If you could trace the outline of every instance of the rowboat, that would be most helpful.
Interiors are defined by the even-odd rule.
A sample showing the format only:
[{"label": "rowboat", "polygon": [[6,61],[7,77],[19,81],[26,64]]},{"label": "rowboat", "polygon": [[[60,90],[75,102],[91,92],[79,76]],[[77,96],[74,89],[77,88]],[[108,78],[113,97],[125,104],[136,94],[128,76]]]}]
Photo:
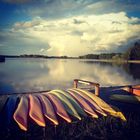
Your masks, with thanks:
[{"label": "rowboat", "polygon": [[64,95],[71,103],[76,110],[77,110],[78,114],[80,114],[82,116],[87,117],[87,115],[82,108],[78,103],[68,92],[63,90],[57,90],[59,89],[55,90],[51,90],[57,92],[60,94]]},{"label": "rowboat", "polygon": [[84,98],[79,95],[74,93],[73,91],[67,90],[70,95],[74,98],[75,98],[75,99],[81,106],[85,111],[86,112],[92,116],[94,118],[98,118],[98,116],[95,112],[85,100]]},{"label": "rowboat", "polygon": [[49,101],[50,100],[54,107],[56,113],[62,118],[69,123],[73,122],[72,121],[69,116],[65,110],[64,106],[63,105],[59,99],[54,95],[50,94],[46,93],[48,94],[43,94],[48,97]]},{"label": "rowboat", "polygon": [[29,97],[30,102],[29,115],[32,120],[40,126],[45,127],[45,120],[42,112],[42,108],[39,100],[36,96],[30,94]]},{"label": "rowboat", "polygon": [[41,94],[38,94],[37,97],[40,101],[42,106],[43,115],[47,118],[53,123],[55,124],[53,125],[58,125],[59,124],[56,116],[55,111],[51,103],[48,99],[48,98]]},{"label": "rowboat", "polygon": [[56,95],[63,104],[65,109],[65,111],[66,109],[68,113],[73,116],[80,120],[81,120],[81,118],[77,112],[76,110],[71,103],[64,95],[59,93],[60,92],[54,91],[52,91],[48,93],[55,95]]},{"label": "rowboat", "polygon": [[29,100],[27,94],[26,96],[22,96],[20,99],[20,101],[17,108],[14,113],[13,117],[16,122],[21,129],[25,131],[27,131],[27,122],[29,114]]},{"label": "rowboat", "polygon": [[76,93],[77,94],[78,94],[84,98],[88,103],[88,105],[89,103],[92,108],[94,110],[98,113],[104,116],[108,116],[107,115],[95,102],[88,96],[77,90],[76,91],[76,87],[75,89],[69,89],[67,90],[72,91]]},{"label": "rowboat", "polygon": [[139,96],[131,95],[112,95],[111,94],[110,99],[117,101],[123,102],[136,104],[140,104],[140,97]]},{"label": "rowboat", "polygon": [[115,111],[112,107],[105,102],[100,98],[94,94],[85,90],[77,88],[76,90],[82,92],[82,93],[87,95],[88,96],[94,101],[96,102],[98,106],[101,106],[99,107],[107,113],[113,116],[118,117],[125,121],[126,121],[126,119],[122,113],[120,112]]}]

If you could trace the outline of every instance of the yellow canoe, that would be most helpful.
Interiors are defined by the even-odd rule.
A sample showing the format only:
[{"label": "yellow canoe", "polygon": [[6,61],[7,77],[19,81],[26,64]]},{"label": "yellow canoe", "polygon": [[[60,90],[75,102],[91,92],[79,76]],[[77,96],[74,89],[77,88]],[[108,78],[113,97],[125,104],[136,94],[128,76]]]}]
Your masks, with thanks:
[{"label": "yellow canoe", "polygon": [[56,96],[49,93],[45,94],[45,96],[47,96],[52,103],[54,107],[55,111],[58,115],[69,123],[71,123],[72,122],[69,116],[65,110],[64,106],[63,105],[60,101]]},{"label": "yellow canoe", "polygon": [[14,113],[13,116],[14,119],[18,125],[22,130],[27,131],[27,123],[29,112],[28,108],[29,110],[29,101],[28,96],[22,96],[20,99],[20,101],[17,108]]},{"label": "yellow canoe", "polygon": [[57,96],[63,104],[65,108],[66,111],[71,115],[79,119],[80,121],[81,119],[81,118],[73,106],[70,102],[64,95],[59,93],[60,92],[54,91],[50,91],[49,93]]},{"label": "yellow canoe", "polygon": [[85,99],[83,98],[79,95],[74,93],[74,92],[67,90],[70,95],[77,100],[77,101],[81,106],[84,110],[86,112],[92,116],[94,118],[98,118],[98,116],[95,112],[89,105],[85,100]]},{"label": "yellow canoe", "polygon": [[67,91],[60,90],[56,89],[58,90],[51,90],[57,92],[65,96],[71,103],[78,113],[82,116],[87,117],[87,115],[78,103]]},{"label": "yellow canoe", "polygon": [[79,91],[78,91],[75,89],[68,89],[68,91],[72,91],[76,94],[78,94],[85,99],[92,108],[94,110],[98,113],[104,116],[108,116],[107,115],[95,102],[88,96]]},{"label": "yellow canoe", "polygon": [[102,109],[111,115],[122,119],[122,120],[126,121],[126,119],[124,115],[123,116],[122,112],[118,112],[116,111],[112,108],[110,107],[112,106],[110,106],[100,98],[94,94],[85,90],[77,88],[73,88],[76,90],[82,92],[82,93],[87,95],[88,96],[99,105],[101,109]]},{"label": "yellow canoe", "polygon": [[39,100],[36,96],[30,94],[29,97],[30,103],[29,114],[30,118],[40,126],[45,127],[45,122],[44,117],[42,112],[42,108]]},{"label": "yellow canoe", "polygon": [[57,118],[53,107],[51,103],[48,99],[48,98],[41,94],[38,94],[37,96],[38,98],[41,102],[42,107],[43,115],[47,118],[52,122],[55,124],[53,125],[58,125],[59,124]]}]

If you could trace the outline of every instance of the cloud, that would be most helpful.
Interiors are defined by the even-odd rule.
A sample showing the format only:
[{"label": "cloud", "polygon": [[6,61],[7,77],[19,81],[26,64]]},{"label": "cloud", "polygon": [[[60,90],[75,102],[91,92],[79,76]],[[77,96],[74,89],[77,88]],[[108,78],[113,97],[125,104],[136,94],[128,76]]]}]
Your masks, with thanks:
[{"label": "cloud", "polygon": [[[75,16],[82,15],[97,15],[111,13],[117,13],[123,11],[127,12],[127,13],[135,11],[140,12],[140,2],[136,1],[134,2],[127,0],[123,2],[123,1],[114,0],[112,1],[106,0],[102,1],[94,0],[39,0],[41,1],[35,0],[21,0],[21,2],[26,3],[28,2],[30,4],[21,7],[20,12],[22,13],[26,13],[26,14],[31,16],[32,17],[39,16],[43,18],[53,19],[58,18],[71,17],[75,15]],[[16,1],[8,0],[4,0],[6,1],[10,1],[14,3],[14,2],[19,4],[20,0],[14,0]]]},{"label": "cloud", "polygon": [[[48,55],[60,55],[77,56],[86,54],[91,53],[96,53],[113,52],[117,51],[118,52],[124,50],[123,48],[126,48],[126,42],[130,42],[133,40],[139,39],[140,29],[140,24],[139,24],[140,19],[132,17],[129,18],[125,12],[121,12],[117,13],[113,13],[97,15],[87,15],[89,16],[82,15],[59,19],[51,19],[51,20],[44,18],[37,17],[30,21],[24,22],[18,22],[14,24],[12,28],[9,32],[5,33],[5,35],[8,39],[2,42],[5,46],[12,45],[16,47],[22,48],[18,53],[22,53],[22,50],[28,50],[25,52],[32,53],[41,53]],[[40,51],[43,47],[45,51]]]},{"label": "cloud", "polygon": [[40,18],[36,17],[38,18],[36,18],[32,21],[20,22],[15,23],[14,26],[16,28],[20,28],[18,29],[25,28],[29,28],[34,27],[40,24]]}]

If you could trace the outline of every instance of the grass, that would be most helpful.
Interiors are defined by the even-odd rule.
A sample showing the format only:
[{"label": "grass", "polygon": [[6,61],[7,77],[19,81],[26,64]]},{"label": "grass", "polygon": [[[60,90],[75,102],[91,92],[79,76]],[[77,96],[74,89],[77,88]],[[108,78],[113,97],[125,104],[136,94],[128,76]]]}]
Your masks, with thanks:
[{"label": "grass", "polygon": [[75,121],[69,124],[61,120],[61,124],[55,127],[55,126],[51,124],[47,121],[46,124],[46,128],[44,128],[40,127],[33,123],[30,123],[29,130],[26,132],[21,131],[13,121],[11,127],[7,128],[1,127],[0,136],[1,140],[69,140],[82,140],[86,139],[99,140],[122,140],[120,139],[127,140],[131,139],[135,140],[139,140],[140,134],[140,119],[139,114],[129,114],[131,113],[127,114],[127,122],[124,122],[119,119],[110,116],[106,117],[101,117],[98,119],[93,119],[90,117],[84,118],[80,121]]}]

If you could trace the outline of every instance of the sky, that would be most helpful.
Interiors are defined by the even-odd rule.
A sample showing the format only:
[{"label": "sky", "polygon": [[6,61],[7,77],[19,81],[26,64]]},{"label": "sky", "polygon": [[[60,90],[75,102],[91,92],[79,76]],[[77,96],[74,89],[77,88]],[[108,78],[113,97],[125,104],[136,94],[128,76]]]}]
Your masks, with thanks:
[{"label": "sky", "polygon": [[70,56],[78,56],[88,54],[110,53],[115,52],[123,52],[125,51],[136,42],[140,40],[140,0],[0,0],[0,55],[10,55],[33,54],[37,54],[51,56],[61,56],[65,55]]}]

